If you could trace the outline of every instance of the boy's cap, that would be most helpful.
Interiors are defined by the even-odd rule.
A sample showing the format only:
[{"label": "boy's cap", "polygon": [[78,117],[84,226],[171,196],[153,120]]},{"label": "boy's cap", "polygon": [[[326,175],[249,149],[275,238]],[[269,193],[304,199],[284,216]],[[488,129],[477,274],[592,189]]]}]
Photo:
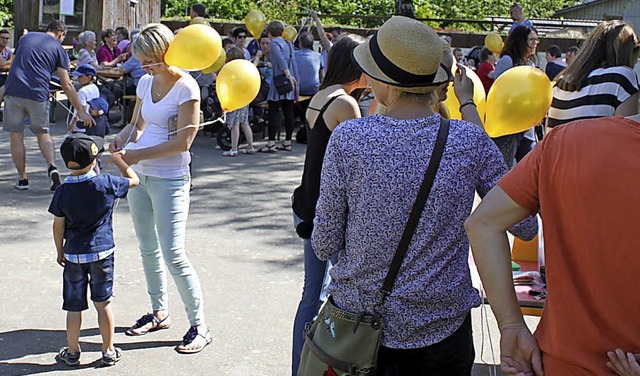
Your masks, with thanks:
[{"label": "boy's cap", "polygon": [[67,167],[72,170],[77,170],[82,169],[90,165],[97,156],[103,145],[103,141],[98,137],[92,137],[82,133],[73,133],[64,140],[60,148],[61,155]]},{"label": "boy's cap", "polygon": [[108,114],[109,110],[109,106],[107,102],[104,98],[100,97],[91,100],[87,103],[91,106],[90,107],[98,111],[99,111],[100,115]]},{"label": "boy's cap", "polygon": [[77,67],[74,73],[74,76],[77,77],[84,76],[88,75],[95,76],[97,71],[96,70],[92,65],[88,64],[84,64]]}]

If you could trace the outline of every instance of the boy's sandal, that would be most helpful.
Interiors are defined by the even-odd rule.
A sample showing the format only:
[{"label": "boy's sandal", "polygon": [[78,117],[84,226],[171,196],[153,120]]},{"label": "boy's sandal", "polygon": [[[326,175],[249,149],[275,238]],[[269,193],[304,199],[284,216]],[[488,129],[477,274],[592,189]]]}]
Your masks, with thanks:
[{"label": "boy's sandal", "polygon": [[285,145],[287,144],[283,144],[276,147],[277,150],[292,151],[292,146],[291,144]]},{"label": "boy's sandal", "polygon": [[[175,351],[182,354],[193,354],[197,353],[201,351],[208,345],[212,342],[212,336],[208,327],[204,335],[198,332],[197,326],[192,326],[184,336],[182,341],[180,345],[176,346]],[[190,348],[186,347],[192,344],[198,345]]]},{"label": "boy's sandal", "polygon": [[[170,324],[162,324],[169,318],[169,314],[161,320],[159,320],[151,313],[147,313],[149,314],[144,315],[139,319],[136,322],[132,327],[125,332],[126,335],[131,336],[139,336],[147,334],[147,333],[170,328]],[[148,325],[151,324],[151,326]]]},{"label": "boy's sandal", "polygon": [[243,154],[251,154],[251,155],[256,153],[256,149],[252,148],[248,149],[243,149],[239,151]]},{"label": "boy's sandal", "polygon": [[272,153],[277,151],[277,148],[275,144],[271,145],[266,145],[258,150],[258,152],[263,153]]}]

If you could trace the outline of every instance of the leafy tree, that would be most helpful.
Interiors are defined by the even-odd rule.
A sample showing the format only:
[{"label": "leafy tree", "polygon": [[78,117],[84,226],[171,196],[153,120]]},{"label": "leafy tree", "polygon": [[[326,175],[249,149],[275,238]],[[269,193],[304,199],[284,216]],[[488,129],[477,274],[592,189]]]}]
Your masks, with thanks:
[{"label": "leafy tree", "polygon": [[0,0],[0,25],[4,26],[9,27],[13,26],[13,0]]},{"label": "leafy tree", "polygon": [[[396,14],[399,2],[413,4],[417,18],[440,18],[482,20],[489,16],[508,17],[512,1],[497,0],[337,0],[200,0],[206,7],[210,17],[220,19],[241,21],[250,10],[259,8],[265,15],[267,20],[278,19],[288,24],[301,24],[297,14],[306,13],[306,9],[314,9],[323,14],[336,15],[332,18],[323,18],[323,23],[328,25],[337,24],[359,27],[378,27],[388,15]],[[519,0],[523,5],[526,16],[530,18],[549,17],[557,10],[567,5],[573,4],[576,0]],[[194,0],[162,0],[162,7],[165,17],[174,17],[185,16]],[[434,27],[455,27],[469,30],[477,27],[464,23],[449,25],[441,22],[429,23]],[[7,0],[0,0],[0,3],[11,2]]]}]

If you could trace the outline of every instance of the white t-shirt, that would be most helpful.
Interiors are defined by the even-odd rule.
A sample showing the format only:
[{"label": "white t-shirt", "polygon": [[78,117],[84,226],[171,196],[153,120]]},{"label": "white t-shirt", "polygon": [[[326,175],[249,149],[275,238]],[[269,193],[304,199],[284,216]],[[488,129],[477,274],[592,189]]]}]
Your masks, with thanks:
[{"label": "white t-shirt", "polygon": [[[89,101],[100,97],[100,93],[97,85],[93,84],[86,85],[82,87],[78,90],[78,98],[82,107],[84,108],[85,112],[89,113]],[[78,128],[74,122],[72,132],[86,132],[86,128]],[[74,111],[72,119],[77,115],[77,111],[75,109]]]},{"label": "white t-shirt", "polygon": [[[147,74],[140,78],[137,88],[137,97],[142,98],[142,108],[141,115],[147,124],[144,131],[136,143],[130,142],[124,149],[133,150],[152,147],[168,141],[170,137],[168,127],[168,119],[178,114],[179,106],[189,101],[200,99],[200,92],[197,82],[187,73],[182,73],[182,77],[178,80],[166,95],[159,101],[154,104],[151,90],[153,76]],[[135,171],[144,175],[162,178],[181,178],[189,173],[188,165],[190,161],[190,153],[186,151],[169,157],[143,160],[132,167]]]}]

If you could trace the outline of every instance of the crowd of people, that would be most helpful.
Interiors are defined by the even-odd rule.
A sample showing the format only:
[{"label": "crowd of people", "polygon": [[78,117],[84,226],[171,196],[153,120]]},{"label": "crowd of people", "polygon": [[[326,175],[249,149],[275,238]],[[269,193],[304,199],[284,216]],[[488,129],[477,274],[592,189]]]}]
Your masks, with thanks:
[{"label": "crowd of people", "polygon": [[[364,314],[378,303],[379,293],[439,140],[444,135],[444,148],[430,192],[393,287],[384,301],[382,335],[375,372],[381,375],[470,375],[475,357],[470,311],[483,303],[472,283],[468,261],[470,247],[500,329],[502,370],[508,374],[597,374],[640,375],[637,306],[639,301],[631,283],[638,261],[634,221],[640,202],[630,187],[640,182],[635,148],[640,143],[639,80],[633,69],[640,55],[640,40],[631,26],[621,20],[600,23],[579,48],[569,48],[564,61],[558,45],[547,48],[545,73],[554,81],[552,103],[539,134],[532,129],[492,139],[486,134],[475,101],[473,84],[462,64],[476,71],[486,93],[501,75],[516,66],[537,66],[538,31],[517,2],[511,8],[512,26],[500,54],[483,47],[470,59],[424,23],[394,15],[368,39],[338,29],[326,33],[315,11],[311,13],[322,50],[315,51],[312,31],[303,29],[293,44],[283,38],[284,24],[274,19],[260,36],[247,45],[248,30],[239,26],[222,42],[228,60],[244,59],[254,62],[267,86],[268,139],[264,147],[255,148],[249,121],[250,105],[225,115],[231,131],[231,149],[222,155],[236,157],[241,129],[249,145],[242,153],[292,151],[295,101],[308,97],[301,114],[308,126],[306,155],[300,184],[292,194],[294,229],[304,241],[304,286],[293,324],[291,375],[297,375],[308,328],[326,298],[342,310]],[[4,86],[4,131],[10,133],[11,153],[18,175],[16,189],[28,189],[23,136],[26,116],[47,164],[53,195],[49,210],[54,216],[54,238],[58,262],[63,268],[63,308],[67,313],[68,344],[57,356],[68,365],[80,364],[80,327],[89,287],[103,339],[101,364],[109,367],[122,358],[122,351],[114,345],[114,320],[112,311],[114,242],[111,218],[116,199],[127,197],[141,257],[151,308],[125,332],[133,337],[170,327],[166,268],[174,280],[189,320],[189,328],[175,351],[187,354],[201,352],[213,339],[204,317],[203,288],[185,249],[191,179],[189,150],[197,134],[203,90],[201,73],[190,74],[163,61],[175,33],[160,23],[130,33],[123,27],[101,31],[102,46],[97,49],[96,33],[86,30],[79,35],[75,86],[69,74],[69,55],[60,45],[67,32],[63,22],[53,21],[44,33],[31,32],[23,36],[15,53],[6,46],[5,30],[0,30],[0,59],[13,62]],[[513,288],[507,232],[528,241],[539,233],[538,214],[542,220],[548,293],[541,321],[534,336],[525,324]],[[68,136],[59,149],[66,166],[73,173],[63,181],[55,163],[55,150],[48,128],[48,92],[54,73],[73,107]],[[109,127],[105,114],[123,92],[136,94],[132,119],[103,147]],[[95,83],[98,68],[123,66],[135,79],[131,88],[118,87],[116,82]],[[100,174],[100,153],[106,148],[123,177]],[[451,81],[462,119],[451,119],[445,102]],[[360,95],[369,88],[376,97],[367,114],[360,113]],[[206,17],[205,6],[194,4],[190,16]],[[281,120],[284,124],[285,140],[276,145]],[[476,193],[483,201],[472,214]]]}]

